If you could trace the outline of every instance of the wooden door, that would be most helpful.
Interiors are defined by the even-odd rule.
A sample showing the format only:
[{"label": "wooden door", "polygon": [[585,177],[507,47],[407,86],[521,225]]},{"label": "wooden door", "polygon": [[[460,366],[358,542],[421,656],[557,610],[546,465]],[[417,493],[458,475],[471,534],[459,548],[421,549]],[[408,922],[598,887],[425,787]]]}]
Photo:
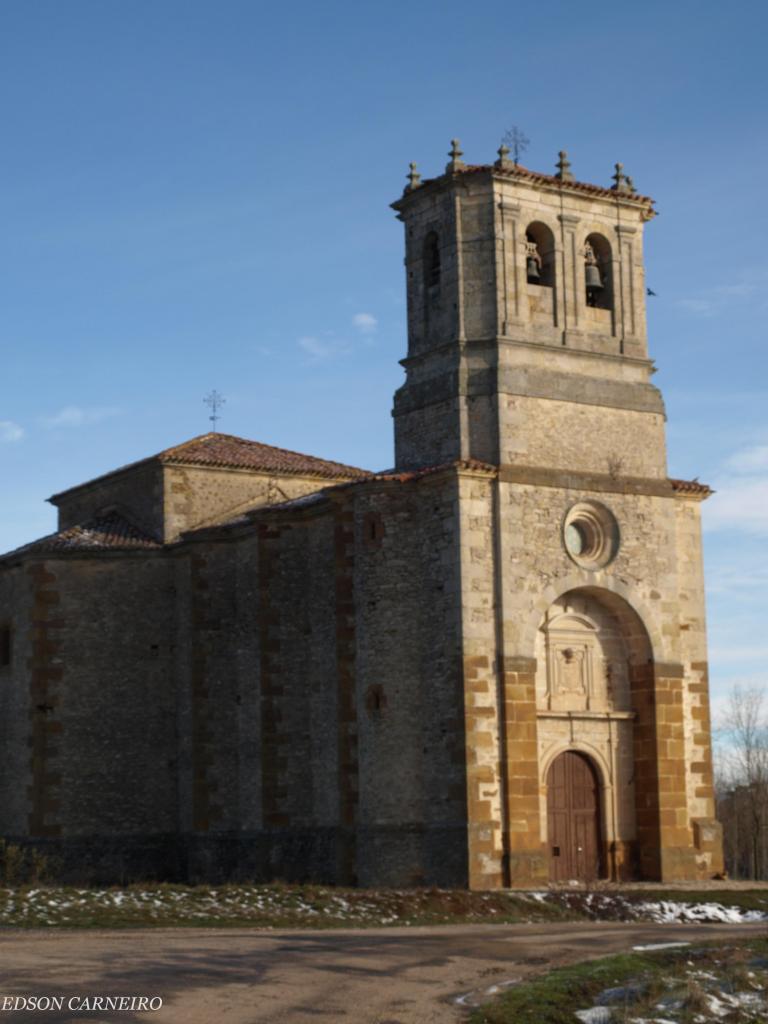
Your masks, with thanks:
[{"label": "wooden door", "polygon": [[547,778],[548,838],[550,865],[550,877],[551,881],[592,880],[600,876],[599,790],[596,773],[587,757],[574,751],[566,751],[554,760],[550,767]]}]

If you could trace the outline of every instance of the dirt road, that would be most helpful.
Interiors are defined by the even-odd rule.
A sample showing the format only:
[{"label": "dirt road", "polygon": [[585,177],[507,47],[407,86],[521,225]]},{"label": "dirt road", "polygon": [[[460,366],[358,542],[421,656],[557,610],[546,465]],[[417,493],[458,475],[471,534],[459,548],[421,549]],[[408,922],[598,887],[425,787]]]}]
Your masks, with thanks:
[{"label": "dirt road", "polygon": [[[446,1024],[463,1020],[466,1006],[479,1002],[490,987],[566,962],[600,956],[641,944],[674,941],[699,941],[765,933],[766,925],[677,925],[598,923],[543,925],[449,926],[437,928],[396,928],[360,930],[263,932],[242,930],[0,931],[0,1024],[13,1020],[101,1024],[114,1021],[148,1024],[315,1024],[322,1020],[342,1024]],[[162,1008],[153,1012],[102,1012],[65,1009],[71,999],[81,1008],[83,998],[99,995],[162,997]],[[62,996],[65,1010],[38,1011],[3,1009],[3,999],[16,996]]]}]

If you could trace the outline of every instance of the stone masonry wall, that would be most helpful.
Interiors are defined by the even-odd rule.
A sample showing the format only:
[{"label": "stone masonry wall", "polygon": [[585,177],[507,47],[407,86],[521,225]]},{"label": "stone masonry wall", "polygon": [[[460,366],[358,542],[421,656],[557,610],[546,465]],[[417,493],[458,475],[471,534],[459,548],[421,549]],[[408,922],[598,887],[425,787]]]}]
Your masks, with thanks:
[{"label": "stone masonry wall", "polygon": [[423,408],[415,409],[398,418],[396,433],[396,465],[404,467],[443,465],[461,457],[461,439],[459,427],[461,420],[460,400],[452,398]]},{"label": "stone masonry wall", "polygon": [[502,723],[499,718],[498,653],[495,615],[496,591],[491,485],[487,475],[469,473],[459,476],[460,545],[464,711],[466,725],[465,744],[469,861],[468,881],[471,888],[494,888],[504,884],[505,879],[503,818],[504,812],[503,771],[500,766],[506,756]]},{"label": "stone masonry wall", "polygon": [[[455,243],[456,207],[452,197],[439,193],[421,207],[408,222],[405,233],[405,256],[408,308],[408,356],[417,356],[456,336],[458,306],[455,298],[461,269],[457,260],[457,248]],[[429,286],[424,259],[426,238],[433,232],[437,235],[440,263],[439,284]]]},{"label": "stone masonry wall", "polygon": [[330,482],[322,478],[267,474],[229,468],[216,468],[185,465],[165,465],[164,470],[164,503],[165,541],[172,541],[186,531],[224,521],[259,506],[280,503],[319,490]]},{"label": "stone masonry wall", "polygon": [[[56,863],[61,874],[85,880],[175,874],[175,697],[170,669],[173,641],[168,565],[161,557],[98,556],[34,559],[0,575],[13,605],[16,637],[12,691],[6,695],[8,741],[5,756],[12,759],[14,793],[2,802],[8,819],[2,823],[5,834],[44,848],[54,847]],[[22,743],[26,749],[26,764],[18,763]]]},{"label": "stone masonry wall", "polygon": [[693,823],[699,870],[706,875],[722,872],[722,828],[715,818],[715,811],[708,673],[700,505],[697,500],[680,495],[677,505],[677,538],[680,620],[681,657],[685,670],[685,685],[683,691],[683,704],[685,728],[686,789],[687,801]]},{"label": "stone masonry wall", "polygon": [[453,473],[410,482],[355,488],[355,663],[359,769],[358,878],[362,884],[464,884],[466,877],[466,828],[465,749],[459,625],[460,580],[458,574],[458,496]]},{"label": "stone masonry wall", "polygon": [[59,775],[61,835],[68,837],[169,834],[176,830],[175,697],[171,667],[173,647],[171,574],[168,562],[160,557],[61,559],[47,564],[53,568],[64,624],[60,632],[60,656],[64,671],[58,715],[61,721]]},{"label": "stone masonry wall", "polygon": [[179,572],[189,563],[191,600],[182,614],[182,633],[192,653],[188,663],[178,665],[180,691],[185,709],[182,736],[190,729],[189,754],[181,780],[185,842],[189,848],[189,871],[193,877],[250,877],[330,880],[334,877],[338,818],[337,781],[333,535],[330,516],[267,517],[239,534],[216,542],[200,539],[179,551]]},{"label": "stone masonry wall", "polygon": [[162,464],[153,460],[93,482],[66,494],[58,501],[60,530],[80,524],[106,508],[114,507],[125,512],[130,520],[157,539],[170,543],[186,531],[224,521],[259,506],[280,503],[321,489],[329,483],[327,479],[289,474],[281,475],[242,469],[187,465]]},{"label": "stone masonry wall", "polygon": [[[635,706],[635,758],[647,759],[647,770],[640,771],[638,760],[637,817],[640,844],[650,851],[643,868],[648,877],[694,877],[696,870],[693,820],[700,806],[691,797],[690,775],[699,769],[686,759],[684,733],[693,734],[695,717],[682,702],[685,688],[699,685],[698,672],[685,668],[683,642],[690,613],[679,597],[679,565],[696,558],[695,550],[678,541],[678,500],[671,494],[635,494],[633,487],[604,481],[599,492],[575,486],[575,475],[565,475],[551,487],[528,485],[519,479],[506,481],[473,480],[463,506],[469,542],[462,555],[470,568],[464,591],[465,650],[479,660],[470,665],[473,702],[485,710],[474,716],[477,737],[467,744],[471,787],[473,758],[487,766],[476,774],[478,799],[471,827],[483,824],[489,843],[477,860],[482,877],[502,876],[505,852],[513,866],[513,877],[541,871],[534,854],[540,848],[540,796],[531,791],[529,777],[540,785],[535,747],[535,713],[530,710],[533,698],[526,688],[533,678],[535,638],[544,613],[558,595],[581,588],[626,602],[645,623],[656,669],[646,680],[637,667],[633,684]],[[572,503],[589,499],[604,503],[617,518],[621,543],[614,561],[598,572],[579,568],[566,553],[561,534],[564,516]],[[494,640],[493,614],[479,595],[491,593],[496,571],[501,571],[501,593],[495,601],[501,617]],[[505,669],[506,707],[497,705],[495,693],[493,651]],[[526,854],[530,868],[514,867],[516,852]],[[509,766],[499,779],[492,769],[498,761]],[[494,501],[499,501],[499,535],[494,525]],[[499,792],[506,801],[505,815],[497,814]],[[661,861],[652,861],[652,848],[663,847]],[[523,767],[531,753],[531,772]]]},{"label": "stone masonry wall", "polygon": [[159,540],[164,538],[163,481],[162,468],[157,462],[149,462],[120,473],[116,473],[67,493],[57,500],[59,529],[65,529],[83,523],[104,509],[112,507],[127,511],[130,519],[151,536]]},{"label": "stone masonry wall", "polygon": [[[40,645],[49,642],[50,624],[57,615],[56,610],[40,600],[41,594],[48,591],[37,575],[30,575],[22,565],[0,571],[0,625],[11,630],[11,664],[0,668],[0,835],[23,836],[29,829],[30,802],[29,791],[35,769],[40,777],[41,769],[34,762],[33,733],[40,748],[49,741],[44,714],[37,710],[31,699],[33,648],[37,648],[37,656],[41,656]],[[52,681],[38,678],[38,685],[52,688]]]},{"label": "stone masonry wall", "polygon": [[666,469],[664,454],[664,416],[659,413],[648,413],[605,406],[518,396],[502,396],[501,464],[523,464],[623,476],[666,478]]},{"label": "stone masonry wall", "polygon": [[[306,510],[264,511],[253,537],[247,529],[231,541],[189,544],[191,598],[186,611],[192,659],[179,673],[191,673],[183,720],[191,730],[188,783],[182,779],[181,790],[192,803],[190,844],[193,870],[206,877],[227,858],[224,842],[230,842],[229,872],[267,877],[310,878],[367,884],[463,883],[466,878],[466,804],[460,662],[455,483],[432,477],[417,484],[383,483],[339,489],[325,502]],[[261,795],[246,808],[246,794],[256,789]],[[232,657],[248,643],[236,667]],[[235,710],[249,704],[254,714],[247,714]],[[243,760],[258,749],[260,759]]]}]

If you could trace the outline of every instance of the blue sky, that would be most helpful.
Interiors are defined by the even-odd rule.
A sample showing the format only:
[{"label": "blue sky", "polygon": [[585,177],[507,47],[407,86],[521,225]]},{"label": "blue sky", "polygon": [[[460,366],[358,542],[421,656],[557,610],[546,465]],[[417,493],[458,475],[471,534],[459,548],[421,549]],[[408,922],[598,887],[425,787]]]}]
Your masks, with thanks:
[{"label": "blue sky", "polygon": [[713,483],[719,494],[704,506],[713,692],[720,699],[734,680],[763,682],[767,654],[761,602],[768,582],[768,414],[765,401],[768,262],[765,247],[766,137],[765,4],[651,1],[638,5],[425,2],[270,4],[238,0],[5,0],[0,6],[0,352],[0,550],[52,531],[55,515],[43,499],[58,490],[207,430],[204,396],[214,386],[227,397],[221,430],[371,468],[392,464],[391,394],[401,380],[405,338],[401,227],[387,205],[401,193],[410,159],[428,176],[441,171],[453,135],[471,162],[490,162],[506,129],[518,123],[532,140],[524,163],[551,172],[560,148],[567,148],[579,179],[609,184],[614,161],[622,160],[641,192],[655,196],[660,214],[646,232],[651,349],[668,406],[670,473]]}]

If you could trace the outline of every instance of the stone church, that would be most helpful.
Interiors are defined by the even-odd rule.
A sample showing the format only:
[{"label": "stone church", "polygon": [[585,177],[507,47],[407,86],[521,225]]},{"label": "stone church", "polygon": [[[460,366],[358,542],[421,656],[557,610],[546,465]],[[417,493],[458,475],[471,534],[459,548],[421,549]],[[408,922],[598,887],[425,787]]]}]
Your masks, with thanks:
[{"label": "stone church", "polygon": [[404,226],[408,321],[405,379],[394,398],[395,468],[375,473],[218,433],[208,433],[55,495],[59,531],[0,558],[0,834],[51,854],[62,875],[93,880],[275,878],[375,885],[508,886],[594,878],[667,880],[706,878],[722,869],[720,828],[714,818],[699,504],[712,492],[702,484],[667,477],[664,411],[646,341],[643,233],[654,207],[617,165],[611,188],[576,181],[564,152],[553,176],[513,164],[504,146],[493,165],[466,165],[455,141],[444,174],[422,182],[413,164],[406,189],[393,207]]}]

